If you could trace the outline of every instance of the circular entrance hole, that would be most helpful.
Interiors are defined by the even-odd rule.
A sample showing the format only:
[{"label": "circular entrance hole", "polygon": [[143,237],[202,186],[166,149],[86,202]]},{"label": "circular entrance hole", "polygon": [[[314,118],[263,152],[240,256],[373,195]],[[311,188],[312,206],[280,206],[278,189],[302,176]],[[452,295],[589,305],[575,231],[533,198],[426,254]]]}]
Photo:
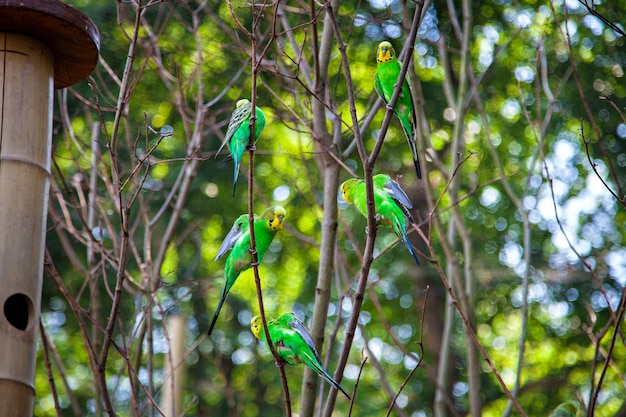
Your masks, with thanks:
[{"label": "circular entrance hole", "polygon": [[13,294],[4,302],[4,315],[9,323],[16,328],[23,331],[27,329],[31,320],[31,316],[33,315],[33,305],[29,297],[24,294]]}]

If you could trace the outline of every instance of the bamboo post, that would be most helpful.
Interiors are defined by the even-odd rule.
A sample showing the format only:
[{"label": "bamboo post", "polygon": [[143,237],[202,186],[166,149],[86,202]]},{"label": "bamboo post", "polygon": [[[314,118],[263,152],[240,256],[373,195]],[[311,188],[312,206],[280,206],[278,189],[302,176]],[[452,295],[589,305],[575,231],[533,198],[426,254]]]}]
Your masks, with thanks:
[{"label": "bamboo post", "polygon": [[185,355],[186,319],[177,313],[169,317],[166,324],[170,347],[170,351],[166,357],[165,378],[162,385],[162,394],[160,407],[165,417],[176,417],[181,416],[183,400],[183,390],[186,370]]},{"label": "bamboo post", "polygon": [[99,36],[95,25],[79,11],[56,0],[0,0],[0,416],[32,416],[35,393],[34,386],[38,324],[40,312],[47,207],[49,186],[53,99],[53,89],[66,87],[82,80],[89,75],[97,63],[99,46]]}]

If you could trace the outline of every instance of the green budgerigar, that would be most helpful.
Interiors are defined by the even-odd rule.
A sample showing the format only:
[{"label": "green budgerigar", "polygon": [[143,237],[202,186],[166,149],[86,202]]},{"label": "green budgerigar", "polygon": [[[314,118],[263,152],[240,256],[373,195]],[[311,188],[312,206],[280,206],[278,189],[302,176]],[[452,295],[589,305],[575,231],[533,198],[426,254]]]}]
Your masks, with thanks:
[{"label": "green budgerigar", "polygon": [[[389,41],[384,41],[379,44],[377,52],[377,71],[374,76],[374,84],[375,90],[387,105],[389,105],[401,71],[401,64],[397,59],[395,50]],[[417,176],[421,180],[421,170],[417,152],[417,144],[416,131],[417,121],[411,91],[408,83],[405,78],[402,82],[401,92],[395,105],[394,112],[399,120],[407,139],[414,163]]]},{"label": "green budgerigar", "polygon": [[[291,365],[303,363],[324,379],[335,388],[339,390],[350,400],[350,396],[332,377],[323,367],[319,356],[316,350],[314,341],[302,322],[292,313],[284,313],[275,320],[267,319],[268,330],[273,344],[279,356],[286,362]],[[251,322],[251,329],[255,337],[264,342],[267,347],[267,341],[260,316],[255,316]]]},{"label": "green budgerigar", "polygon": [[[396,235],[401,239],[419,266],[419,261],[415,252],[408,238],[406,230],[408,226],[406,220],[412,223],[416,223],[409,211],[413,206],[411,202],[406,194],[399,185],[386,174],[378,174],[373,176],[374,198],[377,224],[391,226]],[[364,180],[352,178],[344,182],[341,186],[341,191],[343,199],[350,204],[354,204],[363,215],[367,217],[367,208],[366,189]]]},{"label": "green budgerigar", "polygon": [[[250,143],[250,118],[252,114],[252,103],[247,99],[240,99],[236,104],[236,108],[232,114],[229,123],[226,134],[219,149],[216,154],[218,155],[226,144],[231,152],[230,158],[234,161],[233,188],[232,192],[234,196],[240,166],[243,155]],[[265,114],[257,105],[256,110],[255,130],[254,141],[256,142],[265,126],[266,122]]]},{"label": "green budgerigar", "polygon": [[[230,250],[225,266],[225,283],[218,306],[208,330],[208,336],[211,334],[228,293],[241,273],[250,268],[252,260],[250,249],[250,236],[248,214],[242,214],[235,222],[222,243],[215,258],[217,260]],[[265,210],[261,216],[254,216],[254,231],[258,263],[261,263],[265,254],[276,234],[282,227],[286,212],[284,208],[279,206],[274,206]]]}]

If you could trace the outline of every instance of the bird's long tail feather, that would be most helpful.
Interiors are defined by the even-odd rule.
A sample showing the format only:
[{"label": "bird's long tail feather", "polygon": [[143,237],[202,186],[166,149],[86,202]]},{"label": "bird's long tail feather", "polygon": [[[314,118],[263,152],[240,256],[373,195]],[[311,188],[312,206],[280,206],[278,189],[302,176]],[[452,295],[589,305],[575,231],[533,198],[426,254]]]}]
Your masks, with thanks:
[{"label": "bird's long tail feather", "polygon": [[414,259],[417,265],[419,265],[420,264],[417,256],[413,248],[406,232],[406,228],[399,224],[396,224],[394,228],[396,229],[396,233],[402,240]]},{"label": "bird's long tail feather", "polygon": [[236,185],[237,183],[240,166],[240,161],[235,158],[233,158],[234,162],[234,169],[233,180],[232,197],[236,196],[235,195]]},{"label": "bird's long tail feather", "polygon": [[209,337],[212,333],[212,332],[224,303],[227,295],[227,291],[223,291],[222,295],[211,323],[208,330],[208,335]]},{"label": "bird's long tail feather", "polygon": [[351,400],[351,398],[348,393],[344,390],[338,382],[333,379],[331,375],[327,373],[324,369],[320,367],[318,370],[319,370],[319,374],[331,385],[336,389],[340,391],[350,400]]},{"label": "bird's long tail feather", "polygon": [[415,130],[416,132],[415,126],[412,126],[412,132],[409,132],[405,129],[404,129],[407,140],[412,156],[417,177],[420,179],[422,178],[421,169],[418,157],[416,139],[415,134]]}]

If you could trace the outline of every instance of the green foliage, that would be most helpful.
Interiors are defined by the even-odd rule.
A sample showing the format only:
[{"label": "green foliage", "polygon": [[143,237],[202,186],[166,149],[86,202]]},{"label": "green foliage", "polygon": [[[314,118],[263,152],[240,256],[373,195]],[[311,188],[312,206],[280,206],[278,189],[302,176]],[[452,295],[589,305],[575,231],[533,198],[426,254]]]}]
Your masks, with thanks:
[{"label": "green foliage", "polygon": [[[460,299],[471,286],[469,316],[478,339],[509,389],[516,383],[520,335],[527,326],[517,402],[527,415],[547,415],[563,402],[583,399],[585,408],[610,355],[594,414],[609,417],[624,407],[623,370],[626,366],[623,319],[617,327],[609,322],[624,309],[626,215],[622,198],[626,181],[624,39],[578,2],[538,1],[473,2],[467,65],[472,69],[464,72],[455,18],[442,1],[430,6],[421,22],[409,73],[420,112],[420,150],[425,184],[415,183],[411,156],[399,123],[393,118],[374,171],[398,176],[414,202],[428,242],[412,236],[413,244],[422,252],[419,269],[390,230],[379,229],[363,308],[341,385],[350,393],[366,355],[352,415],[384,415],[419,356],[422,362],[397,399],[397,416],[434,416],[446,308],[452,308],[442,274]],[[160,401],[169,348],[164,319],[176,312],[187,318],[185,399],[186,415],[258,416],[284,414],[280,376],[270,354],[252,336],[248,323],[259,311],[252,269],[241,274],[229,296],[211,339],[204,336],[223,287],[223,261],[212,261],[233,220],[248,209],[248,155],[244,155],[236,196],[231,198],[232,162],[215,156],[237,99],[251,97],[250,42],[235,23],[227,2],[210,1],[203,3],[157,2],[144,10],[125,99],[118,101],[136,16],[131,3],[73,1],[74,5],[95,20],[102,34],[101,62],[89,80],[58,94],[57,115],[68,112],[70,124],[54,119],[53,174],[47,249],[72,306],[47,268],[42,304],[42,322],[57,358],[50,366],[63,415],[103,415],[105,408],[87,341],[100,359],[119,274],[125,276],[105,369],[107,388],[117,415],[144,415]],[[314,1],[315,23],[300,3],[254,9],[246,2],[233,2],[234,13],[248,31],[257,17],[258,56],[267,49],[258,71],[256,99],[268,121],[254,152],[254,204],[256,213],[275,203],[287,208],[284,230],[276,237],[259,268],[266,311],[273,317],[290,310],[309,321],[313,315],[322,237],[324,187],[330,151],[358,176],[363,177],[363,166],[354,146],[351,103],[361,124],[370,114],[377,98],[373,88],[376,44],[388,38],[400,52],[408,34],[414,4],[373,1],[359,3],[339,2],[337,20],[346,50],[353,85],[348,85],[336,38],[331,47],[325,117],[329,131],[340,120],[341,139],[327,148],[313,129],[314,54],[319,52],[325,12]],[[366,240],[366,219],[340,202],[332,287],[324,343],[318,350],[332,375],[344,344]],[[449,331],[444,410],[466,416],[470,411],[470,361],[478,361],[482,416],[501,416],[509,400],[483,357],[470,355],[466,328],[456,312]],[[35,415],[55,416],[54,401],[42,352],[38,359]],[[367,153],[373,150],[386,112],[383,105],[361,133]],[[286,368],[293,409],[297,413],[301,399],[302,369]],[[595,6],[598,13],[615,23],[626,7],[623,0]],[[333,416],[348,416],[349,402],[339,397]],[[525,217],[528,221],[530,264],[524,261]],[[120,267],[120,255],[127,235],[128,260]],[[158,135],[164,125],[173,126],[171,138]],[[462,271],[468,265],[472,282],[465,283]],[[465,91],[460,91],[462,75],[469,76]],[[528,323],[522,317],[525,299],[528,303]],[[524,289],[523,275],[528,274],[528,295]],[[458,183],[449,185],[456,168]],[[351,177],[342,167],[341,180]],[[119,110],[119,131],[113,131]],[[456,237],[448,241],[451,226]]]}]

